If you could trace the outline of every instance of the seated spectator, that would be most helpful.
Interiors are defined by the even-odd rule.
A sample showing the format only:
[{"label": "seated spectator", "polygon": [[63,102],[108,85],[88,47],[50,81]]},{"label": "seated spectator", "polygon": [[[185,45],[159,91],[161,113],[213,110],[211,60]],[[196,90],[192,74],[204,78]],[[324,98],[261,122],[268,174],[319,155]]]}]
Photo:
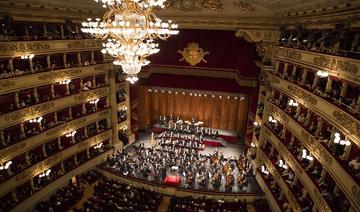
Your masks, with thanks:
[{"label": "seated spectator", "polygon": [[357,175],[358,174],[360,173],[360,157],[358,156],[357,156],[349,162],[349,167],[353,173]]}]

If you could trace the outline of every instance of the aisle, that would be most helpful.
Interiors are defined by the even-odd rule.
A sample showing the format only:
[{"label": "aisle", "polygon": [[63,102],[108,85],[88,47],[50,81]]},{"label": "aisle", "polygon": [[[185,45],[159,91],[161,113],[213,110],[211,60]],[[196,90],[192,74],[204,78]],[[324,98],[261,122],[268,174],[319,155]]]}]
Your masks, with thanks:
[{"label": "aisle", "polygon": [[[92,196],[94,192],[94,188],[97,184],[97,182],[96,182],[91,185],[90,185],[86,183],[86,184],[82,182],[81,181],[81,186],[85,188],[84,194],[81,200],[78,202],[77,203],[73,208],[82,208],[82,206],[91,196],[92,198]],[[70,210],[71,212],[74,210]]]},{"label": "aisle", "polygon": [[169,196],[165,196],[164,194],[163,198],[162,202],[161,202],[159,207],[157,211],[158,212],[166,212],[168,209],[168,207],[170,203],[171,198]]}]

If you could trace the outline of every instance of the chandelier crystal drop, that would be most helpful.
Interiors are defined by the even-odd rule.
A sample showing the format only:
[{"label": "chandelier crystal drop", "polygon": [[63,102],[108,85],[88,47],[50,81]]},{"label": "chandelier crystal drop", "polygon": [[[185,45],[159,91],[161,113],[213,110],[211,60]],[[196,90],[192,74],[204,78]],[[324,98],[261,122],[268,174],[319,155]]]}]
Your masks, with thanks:
[{"label": "chandelier crystal drop", "polygon": [[102,19],[96,18],[95,19],[87,18],[88,22],[81,23],[83,27],[81,30],[86,33],[89,33],[95,37],[104,40],[102,54],[108,54],[115,58],[114,64],[121,66],[123,70],[128,76],[127,80],[133,83],[137,81],[137,75],[141,70],[142,66],[147,66],[150,62],[146,58],[151,55],[159,52],[158,44],[153,41],[156,39],[166,40],[169,36],[178,34],[177,25],[170,20],[165,23],[154,14],[153,9],[156,7],[164,8],[164,4],[166,0],[94,0],[103,4],[103,7],[109,9],[105,14]]}]

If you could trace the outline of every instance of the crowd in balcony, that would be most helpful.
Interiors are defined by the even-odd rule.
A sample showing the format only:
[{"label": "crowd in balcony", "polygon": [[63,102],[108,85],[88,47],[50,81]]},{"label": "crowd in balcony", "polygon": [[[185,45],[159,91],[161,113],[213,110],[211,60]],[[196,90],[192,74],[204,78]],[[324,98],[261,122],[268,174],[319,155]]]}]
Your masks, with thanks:
[{"label": "crowd in balcony", "polygon": [[[293,104],[289,104],[290,100],[295,103],[295,101],[283,93],[275,90],[272,97],[270,97],[269,101],[272,102],[282,109],[291,116],[302,126],[330,152],[334,157],[338,159],[345,169],[356,179],[360,179],[359,166],[354,164],[359,164],[359,160],[357,157],[360,152],[360,148],[356,145],[339,130],[329,122],[321,117],[317,114],[308,109],[303,105],[299,103]],[[278,134],[281,138],[284,136],[282,131],[279,128],[279,122],[274,124],[270,124],[274,126],[274,132]],[[353,162],[350,164],[351,160]]]},{"label": "crowd in balcony", "polygon": [[13,21],[12,17],[6,16],[0,23],[1,24],[0,33],[0,41],[26,41],[49,40],[54,40],[77,39],[86,39],[91,38],[88,34],[81,31],[81,25],[73,23],[68,20],[63,23],[57,23],[25,22]]},{"label": "crowd in balcony", "polygon": [[[91,148],[94,148],[94,146],[88,149],[78,153],[53,166],[49,169],[45,170],[41,173],[35,176],[28,181],[20,185],[16,188],[2,197],[0,199],[1,204],[0,206],[0,210],[4,211],[8,211],[16,206],[26,199],[30,197],[40,190],[44,188],[52,182],[65,174],[86,162],[96,157],[106,151],[110,150],[109,141],[107,140],[102,142],[103,145],[95,145],[97,150],[96,153],[91,155],[89,152]],[[63,196],[63,201],[65,201],[66,196]]]},{"label": "crowd in balcony", "polygon": [[49,113],[39,117],[8,127],[0,131],[0,148],[3,148],[12,145],[21,141],[37,135],[43,132],[52,128],[69,122],[73,120],[93,113],[107,108],[106,97],[102,97],[94,102],[91,101],[76,105],[54,112]]},{"label": "crowd in balcony", "polygon": [[224,199],[215,200],[210,198],[205,198],[205,197],[197,199],[195,199],[191,197],[186,197],[182,198],[178,197],[174,197],[176,198],[171,198],[171,200],[167,211],[171,212],[172,211],[180,211],[178,212],[192,211],[203,212],[207,211],[212,212],[220,211],[235,212],[247,212],[247,205],[246,200],[240,202],[237,198],[234,202],[224,200]]},{"label": "crowd in balcony", "polygon": [[[270,128],[275,135],[281,140],[297,161],[301,165],[308,175],[313,181],[331,208],[336,209],[347,208],[351,207],[349,202],[338,187],[332,178],[328,174],[325,178],[323,173],[326,173],[321,163],[317,159],[312,156],[310,151],[288,130],[281,123],[277,122],[271,122],[269,121],[266,125]],[[284,163],[285,160],[279,158],[278,153],[275,149],[267,140],[263,148],[267,151],[265,151],[270,157],[277,157],[276,165],[279,165],[280,163]],[[293,178],[293,173],[291,172],[286,174],[287,179],[285,180],[292,188],[292,184],[294,181],[289,180]],[[308,202],[305,204],[309,204]]]},{"label": "crowd in balcony", "polygon": [[326,76],[319,74],[319,71],[312,70],[305,67],[288,63],[285,69],[285,63],[280,61],[279,63],[278,70],[276,70],[276,74],[296,84],[309,91],[340,108],[346,111],[355,117],[360,119],[360,88],[356,83],[347,81],[334,76]]},{"label": "crowd in balcony", "polygon": [[0,58],[0,78],[8,78],[18,76],[31,74],[48,71],[67,68],[91,65],[105,62],[103,56],[100,51],[96,50],[97,51],[88,51],[69,53],[57,53],[45,55],[22,55],[22,57],[6,58]]},{"label": "crowd in balcony", "polygon": [[358,28],[351,28],[350,24],[340,23],[336,24],[334,29],[306,29],[301,26],[299,26],[293,29],[289,29],[283,28],[280,33],[279,40],[279,44],[283,46],[318,52],[326,53],[330,54],[343,56],[347,57],[360,58],[360,42],[359,40],[360,32]]},{"label": "crowd in balcony", "polygon": [[[277,202],[277,203],[282,211],[291,211],[291,207],[289,204],[289,203],[286,198],[284,193],[277,182],[271,174],[263,164],[262,167],[257,169],[257,171],[263,179],[266,185],[269,189],[271,193]],[[306,212],[306,210],[303,211]]]},{"label": "crowd in balcony", "polygon": [[[89,138],[98,134],[107,129],[109,129],[107,125],[107,121],[105,119],[99,121],[95,124],[90,124],[86,126],[61,136],[53,139],[41,145],[35,147],[30,150],[11,159],[11,164],[6,169],[0,170],[0,182],[2,182],[32,166],[49,157],[72,146]],[[90,156],[98,154],[101,150],[101,148],[90,148],[89,151]],[[106,148],[106,143],[103,148]]]}]

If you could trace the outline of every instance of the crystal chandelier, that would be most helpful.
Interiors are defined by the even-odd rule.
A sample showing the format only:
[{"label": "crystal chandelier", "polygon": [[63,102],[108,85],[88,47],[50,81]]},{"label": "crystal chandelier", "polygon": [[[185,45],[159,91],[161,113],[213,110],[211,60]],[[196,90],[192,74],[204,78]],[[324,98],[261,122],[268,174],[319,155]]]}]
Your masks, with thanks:
[{"label": "crystal chandelier", "polygon": [[146,59],[148,56],[159,52],[158,44],[153,41],[159,39],[165,40],[172,35],[178,34],[177,25],[172,23],[172,21],[164,22],[155,15],[153,11],[154,6],[164,8],[164,2],[167,0],[94,0],[102,3],[104,8],[110,9],[105,14],[102,20],[98,18],[94,20],[87,18],[88,22],[81,23],[83,27],[81,30],[86,33],[90,33],[97,38],[107,41],[103,45],[102,53],[110,55],[115,58],[114,65],[121,65],[124,72],[128,75],[127,80],[133,83],[138,80],[137,75],[141,70],[142,66],[148,65],[150,61]]}]

